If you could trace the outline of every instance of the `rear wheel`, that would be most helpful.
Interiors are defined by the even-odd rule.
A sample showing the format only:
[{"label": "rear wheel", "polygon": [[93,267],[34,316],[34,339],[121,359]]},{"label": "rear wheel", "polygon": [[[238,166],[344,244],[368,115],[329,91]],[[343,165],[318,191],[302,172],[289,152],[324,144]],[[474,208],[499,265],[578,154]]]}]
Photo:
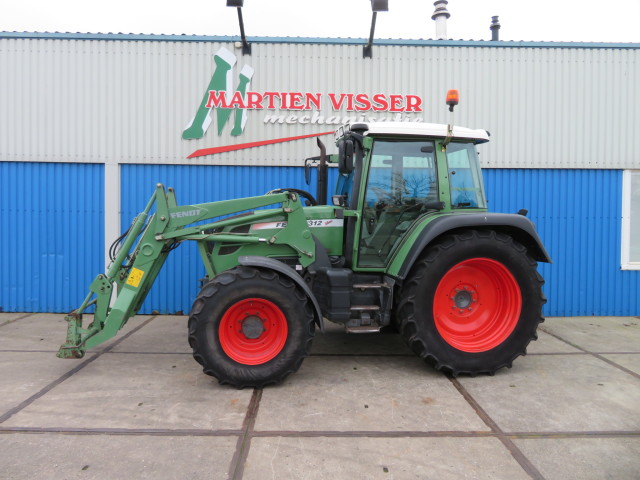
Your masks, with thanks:
[{"label": "rear wheel", "polygon": [[289,279],[272,271],[243,267],[237,267],[215,277],[204,286],[194,303],[189,318],[189,340],[195,358],[203,367],[204,372],[215,377],[222,383],[239,387],[258,387],[279,382],[299,368],[304,358],[308,355],[314,333],[314,317],[306,295]]},{"label": "rear wheel", "polygon": [[541,310],[546,300],[542,292],[543,279],[536,271],[536,262],[527,255],[526,248],[508,236],[492,231],[469,231],[448,236],[427,251],[414,267],[403,288],[398,306],[398,318],[404,339],[416,353],[438,369],[455,375],[462,374],[493,373],[504,366],[511,367],[513,360],[526,352],[526,348],[530,341],[536,339],[536,327],[543,320]]}]

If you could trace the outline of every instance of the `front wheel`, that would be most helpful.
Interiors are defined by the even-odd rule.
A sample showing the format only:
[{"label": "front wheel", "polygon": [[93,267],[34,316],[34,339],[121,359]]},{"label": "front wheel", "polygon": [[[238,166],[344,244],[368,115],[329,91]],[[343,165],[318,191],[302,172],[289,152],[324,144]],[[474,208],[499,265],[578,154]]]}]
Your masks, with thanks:
[{"label": "front wheel", "polygon": [[215,377],[222,383],[239,387],[260,387],[281,381],[290,374],[298,370],[304,358],[308,356],[314,331],[314,317],[306,295],[289,279],[275,272],[247,267],[237,267],[215,277],[204,286],[194,303],[189,318],[189,342],[193,350],[193,356],[203,367],[205,373]]},{"label": "front wheel", "polygon": [[486,373],[491,374],[504,366],[511,367],[513,360],[526,352],[527,345],[536,338],[537,325],[543,320],[541,310],[546,300],[542,292],[543,279],[536,270],[536,262],[527,255],[526,248],[508,236],[494,231],[468,231],[448,236],[427,251],[414,267],[403,288],[397,310],[401,331],[405,340],[414,351],[432,365],[453,375]]}]

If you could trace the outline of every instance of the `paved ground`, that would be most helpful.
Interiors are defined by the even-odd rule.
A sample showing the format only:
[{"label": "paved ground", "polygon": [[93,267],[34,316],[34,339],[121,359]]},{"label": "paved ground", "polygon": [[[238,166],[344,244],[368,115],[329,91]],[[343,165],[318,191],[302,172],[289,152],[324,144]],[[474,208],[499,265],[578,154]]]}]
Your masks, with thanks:
[{"label": "paved ground", "polygon": [[62,315],[0,313],[0,479],[8,479],[302,479],[449,479],[472,478],[501,479],[640,479],[640,320],[636,318],[550,318],[541,328],[540,339],[529,347],[529,355],[518,359],[512,368],[491,376],[452,379],[434,371],[410,353],[397,335],[348,335],[335,328],[316,336],[312,356],[281,385],[260,390],[239,390],[221,386],[204,374],[190,355],[186,337],[186,317],[144,316],[133,318],[117,338],[79,360],[59,360],[53,355],[66,333]]}]

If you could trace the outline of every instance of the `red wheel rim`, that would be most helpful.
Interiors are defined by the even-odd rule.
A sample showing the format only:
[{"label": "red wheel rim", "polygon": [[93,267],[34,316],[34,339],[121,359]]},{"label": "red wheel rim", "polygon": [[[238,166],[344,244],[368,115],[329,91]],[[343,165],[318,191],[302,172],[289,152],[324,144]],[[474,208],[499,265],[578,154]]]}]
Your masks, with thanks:
[{"label": "red wheel rim", "polygon": [[502,263],[486,258],[473,258],[459,263],[450,269],[439,282],[434,298],[433,311],[436,328],[442,337],[449,345],[466,352],[484,352],[496,347],[506,340],[516,327],[521,312],[522,302],[520,289],[513,275]]},{"label": "red wheel rim", "polygon": [[275,358],[281,351],[285,345],[288,333],[288,328],[286,318],[280,308],[270,301],[260,298],[248,298],[232,304],[222,317],[219,328],[219,339],[223,350],[230,358],[239,363],[247,365],[259,365]]}]

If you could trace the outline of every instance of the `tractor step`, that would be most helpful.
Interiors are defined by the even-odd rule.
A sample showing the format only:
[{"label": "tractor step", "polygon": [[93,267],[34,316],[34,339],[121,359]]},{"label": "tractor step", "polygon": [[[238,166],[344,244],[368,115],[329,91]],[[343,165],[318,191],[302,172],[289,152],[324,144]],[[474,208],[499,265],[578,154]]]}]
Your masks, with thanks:
[{"label": "tractor step", "polygon": [[354,305],[350,307],[351,312],[352,311],[371,311],[371,312],[380,310],[380,307],[376,305]]},{"label": "tractor step", "polygon": [[386,284],[380,283],[364,283],[360,284],[354,284],[353,287],[354,291],[356,289],[366,290],[367,289],[375,289],[390,288],[390,286]]},{"label": "tractor step", "polygon": [[367,333],[379,333],[381,328],[379,325],[368,325],[364,326],[359,326],[345,327],[345,331],[348,333],[358,334]]}]

